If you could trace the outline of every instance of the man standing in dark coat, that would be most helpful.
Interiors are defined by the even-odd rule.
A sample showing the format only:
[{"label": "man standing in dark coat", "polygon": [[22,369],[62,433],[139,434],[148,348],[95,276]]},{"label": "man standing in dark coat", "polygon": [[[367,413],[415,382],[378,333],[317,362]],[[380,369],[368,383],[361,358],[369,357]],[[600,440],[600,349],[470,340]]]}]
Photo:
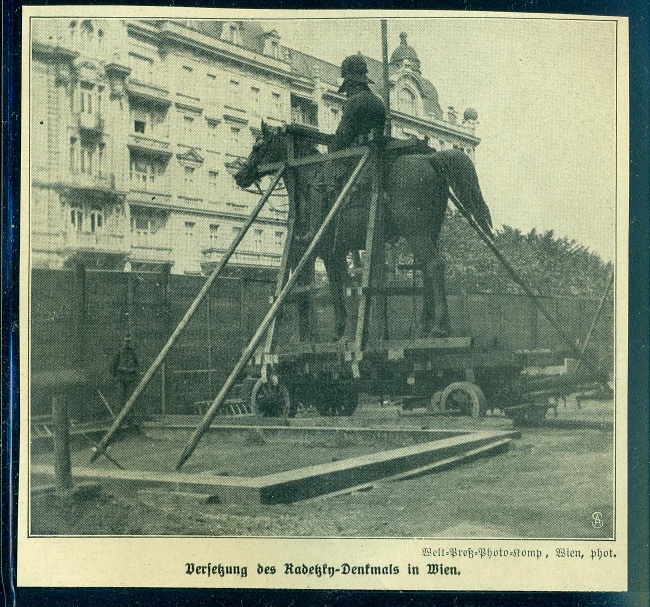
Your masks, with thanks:
[{"label": "man standing in dark coat", "polygon": [[[122,408],[135,389],[139,376],[139,363],[134,349],[132,345],[131,334],[126,334],[122,346],[113,359],[110,370],[112,375],[120,382],[122,388],[121,393],[121,402]],[[129,414],[127,418],[136,426],[136,416],[133,414]]]}]

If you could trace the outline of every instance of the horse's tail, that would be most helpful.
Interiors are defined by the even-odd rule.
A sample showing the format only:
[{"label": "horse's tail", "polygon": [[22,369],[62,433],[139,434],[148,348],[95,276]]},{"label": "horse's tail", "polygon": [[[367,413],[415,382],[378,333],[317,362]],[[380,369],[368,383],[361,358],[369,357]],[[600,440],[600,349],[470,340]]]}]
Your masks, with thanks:
[{"label": "horse's tail", "polygon": [[441,151],[430,156],[431,161],[434,165],[442,168],[448,178],[449,184],[464,207],[474,218],[483,230],[489,235],[493,235],[491,214],[481,192],[475,167],[470,158],[463,151],[456,149]]}]

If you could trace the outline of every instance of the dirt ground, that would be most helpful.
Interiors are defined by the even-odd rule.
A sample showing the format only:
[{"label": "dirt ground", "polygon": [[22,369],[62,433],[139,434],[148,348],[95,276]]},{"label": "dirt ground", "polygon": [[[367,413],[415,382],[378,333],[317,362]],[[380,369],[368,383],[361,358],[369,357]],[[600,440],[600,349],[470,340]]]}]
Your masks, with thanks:
[{"label": "dirt ground", "polygon": [[[365,537],[493,537],[578,538],[611,537],[613,532],[613,478],[614,468],[612,430],[606,426],[612,419],[612,402],[584,401],[580,410],[573,399],[558,408],[558,420],[586,420],[604,423],[598,428],[543,427],[523,429],[521,439],[513,441],[508,452],[414,479],[392,482],[378,482],[367,490],[286,505],[256,506],[201,503],[193,496],[164,493],[150,490],[131,495],[102,493],[84,500],[61,499],[48,495],[34,495],[31,501],[31,531],[38,535],[155,535]],[[395,405],[380,407],[375,399],[365,398],[352,418],[307,418],[291,420],[291,424],[415,428],[512,428],[511,420],[497,415],[482,419],[430,417],[422,410],[404,413]],[[318,445],[319,457],[341,457],[356,454],[348,445]],[[601,511],[605,525],[600,529],[593,529],[591,514]],[[252,451],[235,454],[239,457],[251,457]],[[297,457],[288,448],[284,457]]]}]

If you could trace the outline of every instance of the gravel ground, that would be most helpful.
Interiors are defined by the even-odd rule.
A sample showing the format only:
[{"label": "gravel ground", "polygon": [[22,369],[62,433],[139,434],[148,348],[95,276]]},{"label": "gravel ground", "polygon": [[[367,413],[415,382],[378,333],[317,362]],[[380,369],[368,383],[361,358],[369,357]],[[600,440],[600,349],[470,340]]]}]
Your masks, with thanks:
[{"label": "gravel ground", "polygon": [[[256,506],[201,503],[195,496],[170,494],[149,490],[130,495],[101,493],[83,500],[62,499],[46,495],[34,495],[31,504],[32,533],[48,535],[157,535],[367,537],[494,537],[575,538],[611,537],[613,526],[613,441],[611,429],[541,427],[522,430],[522,439],[514,440],[508,453],[478,460],[438,473],[398,482],[379,482],[367,490],[286,505]],[[353,418],[327,419],[308,416],[290,421],[292,425],[312,425],[417,428],[511,428],[511,421],[498,415],[482,419],[430,417],[421,410],[404,413],[396,406],[380,407],[375,399],[365,398]],[[603,421],[612,420],[612,402],[584,401],[580,410],[571,397],[566,406],[560,405],[557,419]],[[330,459],[354,454],[355,447],[347,445],[316,445],[313,452]],[[603,513],[604,528],[593,529],[590,515],[596,511]],[[239,450],[233,457],[252,456]],[[285,457],[296,457],[285,449]]]}]

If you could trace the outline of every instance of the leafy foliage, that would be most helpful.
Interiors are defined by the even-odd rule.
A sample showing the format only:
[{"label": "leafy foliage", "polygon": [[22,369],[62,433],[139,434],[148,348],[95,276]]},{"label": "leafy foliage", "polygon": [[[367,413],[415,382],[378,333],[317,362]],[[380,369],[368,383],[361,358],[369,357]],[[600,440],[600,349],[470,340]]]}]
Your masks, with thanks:
[{"label": "leafy foliage", "polygon": [[[516,228],[505,225],[495,235],[495,244],[530,287],[542,295],[575,295],[598,298],[602,295],[613,267],[612,263],[605,263],[600,256],[577,242],[566,237],[557,238],[552,230],[541,233],[534,229],[526,235]],[[440,247],[446,262],[446,276],[448,292],[484,292],[517,293],[521,290],[512,280],[496,257],[474,232],[465,219],[456,211],[449,210],[441,232]],[[397,265],[412,263],[412,256],[406,242],[402,239],[395,245]]]}]

